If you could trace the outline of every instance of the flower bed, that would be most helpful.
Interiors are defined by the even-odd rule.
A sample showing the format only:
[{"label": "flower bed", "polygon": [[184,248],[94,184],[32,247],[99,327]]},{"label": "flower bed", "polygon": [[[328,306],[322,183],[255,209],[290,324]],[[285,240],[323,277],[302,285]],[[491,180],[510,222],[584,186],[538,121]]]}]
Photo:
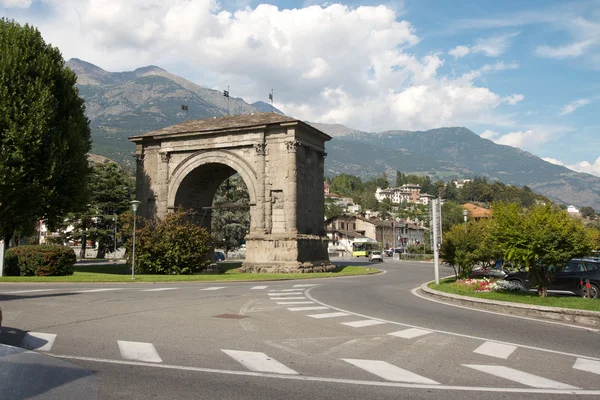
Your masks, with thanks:
[{"label": "flower bed", "polygon": [[470,290],[478,292],[489,292],[496,291],[494,292],[507,291],[525,291],[521,285],[512,282],[501,280],[491,280],[488,278],[478,279],[474,279],[470,278],[468,279],[460,279],[453,283],[453,285]]}]

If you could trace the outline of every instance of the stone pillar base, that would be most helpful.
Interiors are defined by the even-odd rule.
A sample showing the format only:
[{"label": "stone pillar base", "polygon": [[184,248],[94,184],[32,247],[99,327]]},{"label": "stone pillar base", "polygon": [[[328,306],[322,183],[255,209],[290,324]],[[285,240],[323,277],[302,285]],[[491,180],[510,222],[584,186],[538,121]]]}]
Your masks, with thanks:
[{"label": "stone pillar base", "polygon": [[324,272],[331,272],[337,267],[328,261],[323,261],[321,262],[307,262],[303,263],[275,262],[268,263],[264,262],[252,263],[254,262],[244,262],[239,272],[252,273],[301,273]]},{"label": "stone pillar base", "polygon": [[332,271],[335,267],[329,260],[327,250],[327,238],[316,235],[294,234],[254,234],[246,236],[246,258],[240,270],[244,272],[257,273],[289,273],[322,272]]}]

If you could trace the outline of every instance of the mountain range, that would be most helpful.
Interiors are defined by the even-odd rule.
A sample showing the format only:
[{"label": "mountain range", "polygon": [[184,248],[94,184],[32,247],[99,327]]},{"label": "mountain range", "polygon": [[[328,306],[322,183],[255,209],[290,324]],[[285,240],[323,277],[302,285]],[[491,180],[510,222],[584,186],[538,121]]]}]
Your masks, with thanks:
[{"label": "mountain range", "polygon": [[[464,178],[481,176],[519,186],[526,186],[558,202],[592,207],[600,211],[600,177],[575,172],[564,167],[549,163],[532,154],[513,147],[497,144],[476,134],[464,127],[450,127],[421,131],[394,130],[383,132],[364,132],[338,124],[327,124],[307,122],[334,137],[327,145],[326,174],[330,176],[346,173],[366,178],[385,173],[392,178],[398,170],[407,173],[428,174],[434,179]],[[78,76],[78,90],[86,105],[86,113],[91,123],[94,153],[109,157],[129,168],[133,168],[131,153],[134,148],[127,137],[179,123],[186,119],[195,119],[226,115],[266,111],[283,112],[262,101],[249,104],[240,98],[225,97],[222,91],[203,87],[155,66],[147,66],[128,72],[108,72],[90,63],[77,59],[71,59],[66,63]]]}]

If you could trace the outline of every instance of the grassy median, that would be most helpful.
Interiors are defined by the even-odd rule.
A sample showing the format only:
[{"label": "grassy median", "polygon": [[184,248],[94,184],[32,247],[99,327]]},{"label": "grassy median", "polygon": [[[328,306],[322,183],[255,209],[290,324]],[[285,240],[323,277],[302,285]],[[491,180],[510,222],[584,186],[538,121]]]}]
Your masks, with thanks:
[{"label": "grassy median", "polygon": [[440,284],[431,283],[427,286],[432,289],[448,293],[484,299],[520,303],[541,306],[568,308],[593,311],[600,311],[600,299],[587,299],[572,295],[549,293],[547,297],[543,298],[538,296],[537,292],[532,291],[528,292],[476,292],[476,287],[467,287],[460,285],[455,282],[455,278],[450,278],[440,282]]},{"label": "grassy median", "polygon": [[81,266],[75,265],[75,271],[73,275],[69,276],[50,277],[18,276],[0,277],[0,283],[19,282],[33,283],[38,282],[55,283],[68,282],[95,282],[100,283],[111,282],[206,282],[229,281],[259,281],[272,280],[303,279],[372,274],[380,271],[376,268],[353,266],[339,266],[333,272],[317,273],[287,274],[255,274],[238,272],[242,262],[224,262],[219,264],[219,273],[207,273],[188,275],[161,275],[135,274],[135,281],[132,281],[130,273],[125,265],[105,264]]}]

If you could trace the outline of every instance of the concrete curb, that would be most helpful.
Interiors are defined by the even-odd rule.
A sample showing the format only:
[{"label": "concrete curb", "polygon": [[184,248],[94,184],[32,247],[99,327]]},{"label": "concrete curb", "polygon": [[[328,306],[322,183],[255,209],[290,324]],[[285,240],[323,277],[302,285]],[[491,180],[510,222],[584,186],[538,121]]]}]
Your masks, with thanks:
[{"label": "concrete curb", "polygon": [[475,298],[442,292],[432,289],[427,286],[431,282],[427,282],[421,285],[421,290],[428,295],[447,301],[455,302],[465,305],[475,306],[489,310],[506,314],[520,315],[530,317],[540,318],[549,320],[566,322],[571,324],[600,329],[600,312],[574,309],[531,305],[492,300]]}]

